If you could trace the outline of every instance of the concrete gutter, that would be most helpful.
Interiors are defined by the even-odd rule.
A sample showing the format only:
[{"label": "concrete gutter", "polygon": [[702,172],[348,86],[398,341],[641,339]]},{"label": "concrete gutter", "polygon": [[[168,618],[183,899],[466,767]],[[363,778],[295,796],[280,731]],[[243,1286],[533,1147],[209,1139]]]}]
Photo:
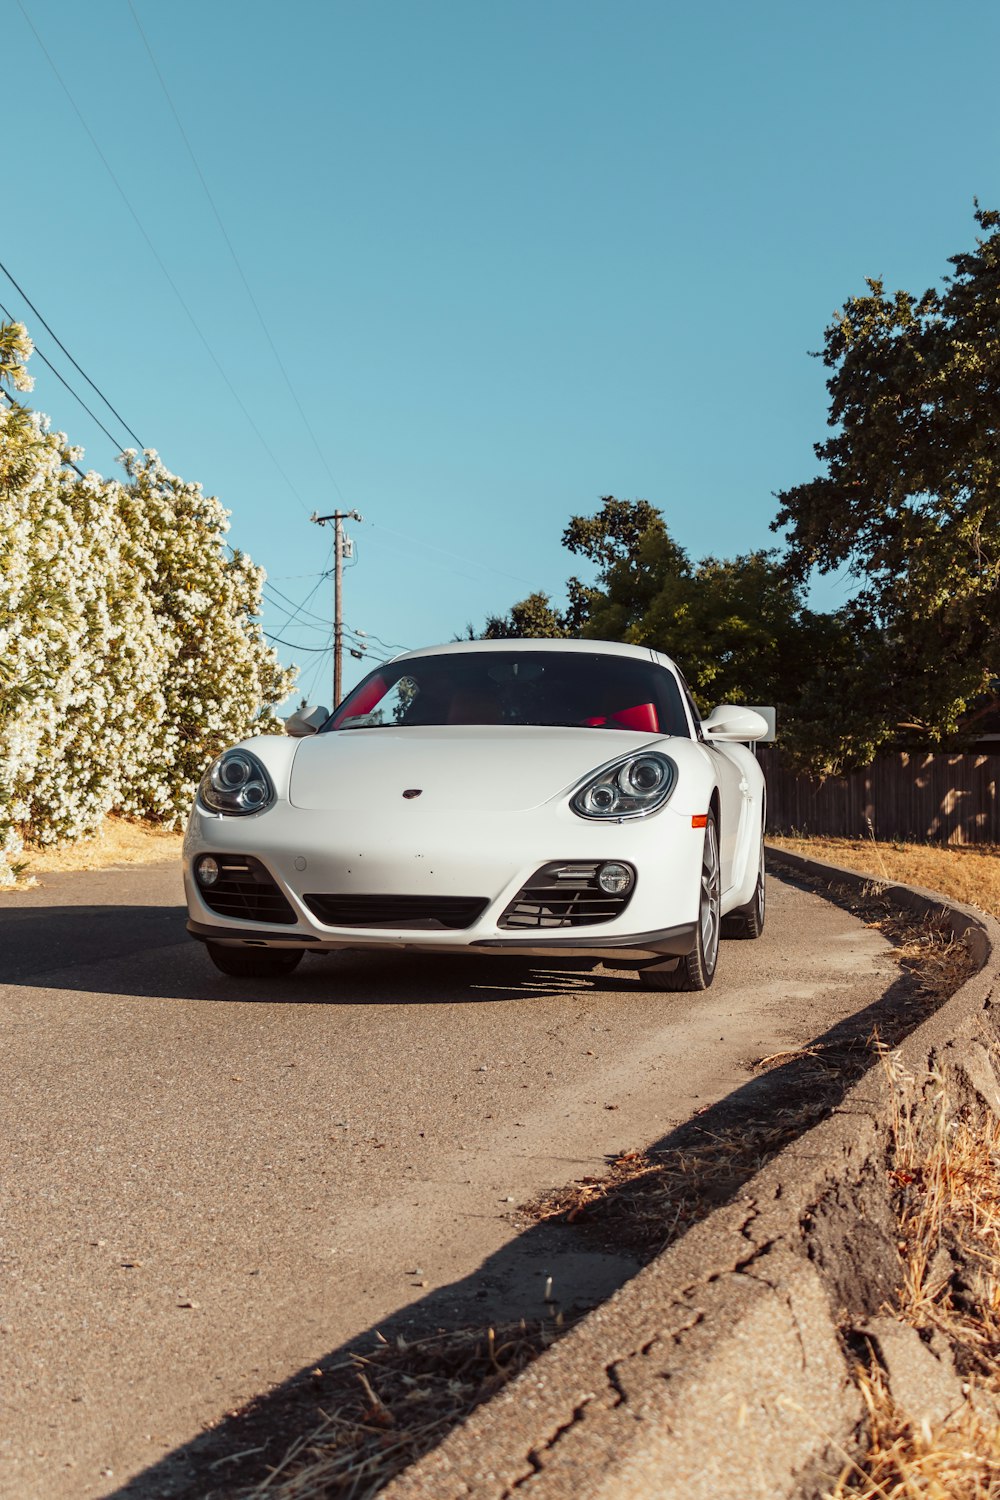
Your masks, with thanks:
[{"label": "concrete gutter", "polygon": [[[852,1089],[830,1117],[798,1139],[748,1183],[738,1198],[699,1223],[382,1492],[384,1500],[771,1500],[819,1495],[855,1449],[864,1413],[852,1376],[845,1335],[865,1331],[889,1351],[894,1333],[877,1318],[899,1283],[899,1262],[887,1174],[889,1079],[875,1067]],[[983,914],[921,889],[879,884],[894,901],[919,913],[942,914],[956,936],[967,941],[980,967],[971,979],[908,1037],[898,1053],[900,1066],[920,1081],[934,1068],[945,1077],[954,1105],[974,1104],[1000,1115],[1000,1088],[994,1064],[998,1034],[991,1003],[1000,967],[1000,925]],[[801,873],[855,888],[870,886],[874,879],[773,848],[772,860]],[[923,1345],[911,1354],[931,1363],[919,1371],[921,1387],[948,1390],[954,1374]],[[902,1381],[913,1366],[898,1362]]]}]

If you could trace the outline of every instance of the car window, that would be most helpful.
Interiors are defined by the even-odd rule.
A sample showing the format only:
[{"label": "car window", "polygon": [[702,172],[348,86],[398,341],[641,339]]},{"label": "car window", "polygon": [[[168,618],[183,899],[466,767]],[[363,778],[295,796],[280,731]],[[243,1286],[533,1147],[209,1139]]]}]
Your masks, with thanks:
[{"label": "car window", "polygon": [[414,712],[417,698],[421,691],[419,682],[410,675],[404,675],[394,682],[386,684],[382,678],[382,688],[376,698],[366,707],[367,698],[363,698],[353,705],[351,713],[338,715],[337,728],[377,727],[405,722],[408,714]]},{"label": "car window", "polygon": [[598,652],[512,651],[461,652],[413,658],[377,669],[352,692],[324,727],[325,731],[428,725],[562,725],[690,736],[680,688],[671,671],[650,661]]}]

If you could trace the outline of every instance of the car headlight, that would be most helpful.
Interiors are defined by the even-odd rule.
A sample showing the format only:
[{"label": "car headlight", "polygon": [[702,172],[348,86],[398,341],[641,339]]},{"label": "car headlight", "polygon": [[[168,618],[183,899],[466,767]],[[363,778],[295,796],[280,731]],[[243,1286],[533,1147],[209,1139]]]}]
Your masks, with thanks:
[{"label": "car headlight", "polygon": [[242,816],[258,813],[270,807],[275,799],[274,789],[265,767],[251,752],[241,749],[232,749],[224,752],[209,766],[200,783],[198,797],[204,807],[215,813],[233,816]]},{"label": "car headlight", "polygon": [[572,798],[571,807],[579,816],[595,819],[624,819],[642,817],[658,810],[668,799],[676,783],[677,770],[672,760],[663,754],[647,752],[633,755],[604,768],[585,783]]}]

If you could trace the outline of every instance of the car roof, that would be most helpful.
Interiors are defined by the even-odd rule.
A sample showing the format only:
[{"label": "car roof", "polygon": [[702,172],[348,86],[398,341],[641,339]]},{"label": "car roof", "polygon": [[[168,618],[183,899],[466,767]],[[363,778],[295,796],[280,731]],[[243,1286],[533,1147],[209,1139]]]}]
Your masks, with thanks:
[{"label": "car roof", "polygon": [[675,665],[668,656],[649,647],[617,642],[573,638],[529,637],[510,638],[453,642],[409,651],[393,657],[394,663],[411,658],[438,655],[525,650],[608,655],[655,662],[675,670]]}]

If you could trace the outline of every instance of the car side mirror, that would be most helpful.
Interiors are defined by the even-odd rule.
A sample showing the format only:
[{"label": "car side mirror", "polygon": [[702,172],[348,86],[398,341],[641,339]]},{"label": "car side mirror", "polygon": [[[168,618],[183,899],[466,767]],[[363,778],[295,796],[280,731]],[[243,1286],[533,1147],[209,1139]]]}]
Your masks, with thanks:
[{"label": "car side mirror", "polygon": [[727,704],[716,707],[707,719],[702,721],[702,729],[707,738],[718,741],[733,742],[745,742],[761,740],[768,736],[770,727],[762,713],[747,707]]},{"label": "car side mirror", "polygon": [[748,705],[756,713],[763,717],[767,725],[767,733],[760,737],[759,743],[775,743],[777,738],[776,727],[776,708],[772,706]]},{"label": "car side mirror", "polygon": [[323,706],[313,705],[308,705],[293,713],[284,721],[285,731],[291,737],[305,737],[316,733],[329,717],[329,710]]}]

